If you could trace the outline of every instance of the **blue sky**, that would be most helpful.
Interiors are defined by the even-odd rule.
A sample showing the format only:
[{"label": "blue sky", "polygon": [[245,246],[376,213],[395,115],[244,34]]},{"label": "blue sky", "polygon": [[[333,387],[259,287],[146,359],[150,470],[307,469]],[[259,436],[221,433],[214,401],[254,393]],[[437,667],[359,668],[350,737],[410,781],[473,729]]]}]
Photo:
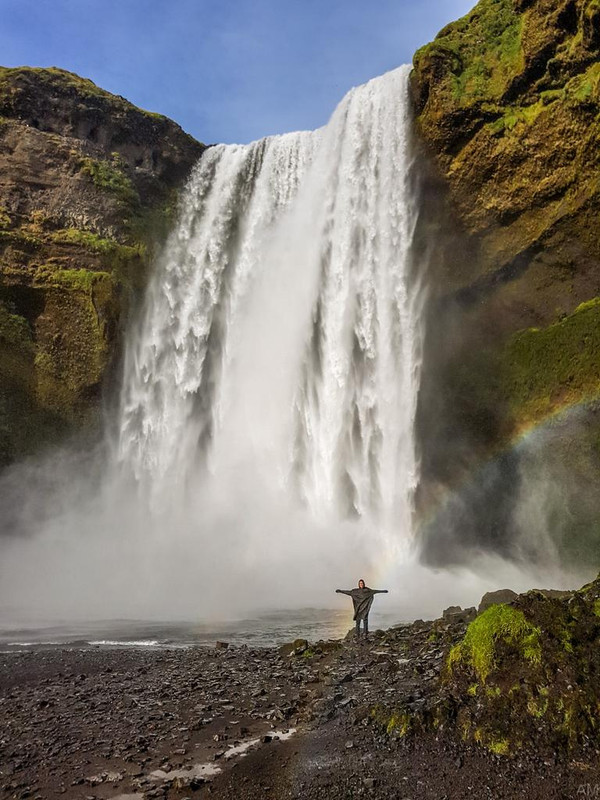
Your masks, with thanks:
[{"label": "blue sky", "polygon": [[408,61],[416,48],[430,40],[444,24],[465,14],[476,0],[0,0],[0,64],[5,65],[59,66],[79,74],[149,110],[166,114],[203,142],[247,142],[269,134],[317,127],[325,123],[347,89]]}]

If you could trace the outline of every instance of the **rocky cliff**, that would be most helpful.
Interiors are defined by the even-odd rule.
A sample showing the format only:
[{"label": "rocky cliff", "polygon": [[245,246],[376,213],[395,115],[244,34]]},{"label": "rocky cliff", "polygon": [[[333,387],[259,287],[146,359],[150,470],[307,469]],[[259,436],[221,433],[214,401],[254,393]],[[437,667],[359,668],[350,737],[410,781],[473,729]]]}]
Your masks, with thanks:
[{"label": "rocky cliff", "polygon": [[[429,531],[431,558],[461,558],[461,545],[490,544],[504,552],[513,550],[518,527],[536,527],[531,519],[515,521],[515,503],[538,500],[538,519],[562,532],[557,551],[580,560],[600,557],[600,504],[594,499],[600,474],[600,423],[597,401],[600,384],[600,185],[598,181],[600,122],[600,4],[595,0],[481,0],[470,14],[443,29],[433,42],[416,52],[412,80],[418,138],[428,164],[422,233],[435,233],[431,280],[433,291],[420,416],[424,472],[423,507],[437,501],[442,511]],[[524,486],[523,473],[533,476],[530,486]],[[541,487],[541,464],[546,477]]]},{"label": "rocky cliff", "polygon": [[205,147],[165,117],[144,111],[73,74],[58,69],[0,68],[0,464],[40,449],[46,443],[76,430],[93,431],[98,424],[101,389],[118,354],[121,329],[137,289],[143,285],[150,254],[163,235],[175,208],[176,192]]}]

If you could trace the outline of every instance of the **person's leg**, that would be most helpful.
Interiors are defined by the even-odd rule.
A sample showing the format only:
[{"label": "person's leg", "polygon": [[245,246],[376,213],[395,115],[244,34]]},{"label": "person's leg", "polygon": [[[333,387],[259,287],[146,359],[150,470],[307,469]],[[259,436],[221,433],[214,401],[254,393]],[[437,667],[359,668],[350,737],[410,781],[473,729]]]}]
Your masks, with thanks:
[{"label": "person's leg", "polygon": [[358,640],[360,637],[360,620],[358,617],[356,620],[356,639]]},{"label": "person's leg", "polygon": [[364,635],[365,641],[368,637],[368,617],[367,615],[364,619]]}]

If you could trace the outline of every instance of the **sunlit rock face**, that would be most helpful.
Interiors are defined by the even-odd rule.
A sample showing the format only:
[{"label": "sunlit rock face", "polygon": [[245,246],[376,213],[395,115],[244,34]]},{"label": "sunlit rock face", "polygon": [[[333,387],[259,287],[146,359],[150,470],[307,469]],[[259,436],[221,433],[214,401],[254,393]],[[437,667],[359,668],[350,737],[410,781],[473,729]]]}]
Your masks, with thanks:
[{"label": "sunlit rock face", "polygon": [[0,465],[41,449],[49,441],[58,441],[74,431],[98,432],[101,389],[118,354],[125,315],[137,291],[144,285],[149,253],[168,228],[177,188],[205,148],[164,117],[146,112],[71,73],[56,69],[0,68]]},{"label": "sunlit rock face", "polygon": [[419,416],[423,459],[422,505],[431,519],[431,503],[442,516],[430,526],[431,558],[461,558],[483,543],[519,557],[532,548],[514,544],[524,530],[548,552],[548,532],[554,557],[584,562],[600,557],[600,507],[589,496],[600,475],[600,424],[596,408],[600,375],[600,238],[597,172],[599,128],[598,37],[600,18],[594,2],[521,2],[481,0],[469,15],[443,29],[435,40],[416,52],[411,82],[417,129],[429,169],[422,233],[433,249],[431,291],[439,300],[431,306]]}]

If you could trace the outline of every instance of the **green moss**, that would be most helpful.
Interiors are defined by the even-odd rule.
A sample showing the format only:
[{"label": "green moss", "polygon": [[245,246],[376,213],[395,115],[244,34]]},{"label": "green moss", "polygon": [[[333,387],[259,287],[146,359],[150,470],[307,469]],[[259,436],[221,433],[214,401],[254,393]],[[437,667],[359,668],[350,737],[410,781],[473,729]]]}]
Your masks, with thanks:
[{"label": "green moss", "polygon": [[34,361],[36,368],[36,370],[42,373],[52,373],[54,370],[54,363],[52,358],[49,352],[43,351],[38,351],[35,355]]},{"label": "green moss", "polygon": [[105,239],[92,232],[79,229],[71,228],[56,231],[51,234],[52,241],[59,243],[81,245],[94,252],[102,255],[112,253],[117,243],[112,240]]},{"label": "green moss", "polygon": [[540,98],[541,102],[545,105],[549,105],[560,100],[564,97],[564,89],[552,89],[540,92]]},{"label": "green moss", "polygon": [[[415,69],[420,70],[432,60],[445,61],[446,69],[442,75],[436,74],[441,89],[454,104],[466,106],[476,103],[500,103],[512,79],[521,73],[524,66],[523,43],[523,26],[531,16],[527,11],[520,13],[515,10],[512,0],[481,0],[469,14],[444,28],[433,41],[416,52],[414,60]],[[561,88],[554,86],[543,91],[540,99],[543,105],[561,98],[574,103],[597,102],[600,98],[600,65],[595,58],[593,63],[580,74],[573,77]],[[581,25],[574,34],[565,36],[552,60],[557,74],[572,75],[574,67],[580,57],[583,44],[583,31]],[[583,16],[598,16],[599,10],[589,3]],[[529,20],[528,35],[531,39],[533,29]],[[507,123],[511,118],[511,111],[507,110]],[[502,123],[501,119],[495,127],[498,131]]]},{"label": "green moss", "polygon": [[489,698],[495,698],[501,696],[501,690],[499,686],[487,686],[485,690],[486,696]]},{"label": "green moss", "polygon": [[107,327],[116,315],[116,294],[114,281],[111,274],[80,269],[76,270],[57,269],[47,264],[37,271],[32,285],[44,293],[44,313],[36,321],[35,392],[36,404],[60,419],[72,421],[80,417],[88,406],[86,396],[98,390],[109,357]]},{"label": "green moss", "polygon": [[389,710],[379,704],[371,709],[370,716],[379,726],[384,728],[387,735],[403,738],[411,731],[414,723],[413,718],[409,712],[405,710]]},{"label": "green moss", "polygon": [[37,236],[31,234],[27,229],[0,230],[0,246],[4,245],[9,246],[27,253],[35,252],[41,247],[42,243],[41,239]]},{"label": "green moss", "polygon": [[137,206],[139,202],[139,196],[130,179],[124,174],[122,162],[118,159],[98,161],[87,156],[79,160],[78,167],[81,174],[89,176],[95,186],[102,190],[112,194],[125,204],[131,206]]},{"label": "green moss", "polygon": [[541,100],[534,104],[527,106],[510,106],[505,109],[503,115],[497,120],[490,124],[490,129],[493,133],[497,134],[515,131],[516,133],[520,134],[522,127],[531,125],[546,108],[547,105]]},{"label": "green moss", "polygon": [[575,711],[572,705],[568,705],[567,707],[564,707],[564,715],[561,727],[562,730],[570,744],[576,739]]},{"label": "green moss", "polygon": [[19,315],[12,312],[6,304],[0,301],[0,341],[22,351],[30,351],[33,347],[32,333],[29,325],[26,319]]},{"label": "green moss", "polygon": [[568,629],[565,627],[560,630],[560,640],[562,644],[564,650],[568,653],[573,653],[573,646],[570,633]]},{"label": "green moss", "polygon": [[112,97],[109,93],[101,89],[90,80],[81,77],[76,74],[57,68],[15,67],[0,67],[0,91],[12,85],[16,79],[30,76],[34,76],[39,80],[67,89],[76,89],[79,94],[89,97]]},{"label": "green moss", "polygon": [[406,736],[410,730],[411,724],[411,716],[406,712],[393,713],[389,720],[386,727],[386,731],[388,735],[394,735],[402,737]]},{"label": "green moss", "polygon": [[15,90],[15,82],[20,79],[35,76],[36,81],[45,83],[50,88],[55,88],[60,91],[75,92],[83,98],[102,100],[117,110],[121,112],[133,109],[156,121],[161,121],[167,119],[163,115],[136,107],[120,96],[112,94],[100,88],[90,80],[69,71],[53,67],[47,68],[25,67],[0,67],[0,99]]},{"label": "green moss", "polygon": [[540,718],[544,716],[548,710],[549,702],[549,689],[546,687],[540,687],[536,696],[529,696],[527,703],[527,710],[530,715],[537,718]]},{"label": "green moss", "polygon": [[84,269],[57,269],[51,266],[46,265],[38,268],[35,274],[33,286],[54,287],[74,291],[79,291],[90,294],[95,285],[104,282],[113,283],[113,277],[107,272],[92,271]]},{"label": "green moss", "polygon": [[444,28],[433,42],[418,50],[414,58],[415,68],[419,69],[429,59],[443,57],[449,62],[448,85],[452,99],[458,104],[467,105],[479,100],[497,100],[504,92],[508,82],[518,69],[522,61],[521,44],[522,17],[514,11],[512,0],[481,0],[468,15]]},{"label": "green moss", "polygon": [[508,756],[510,753],[510,743],[507,737],[500,735],[496,732],[492,732],[486,727],[480,727],[475,729],[473,736],[473,740],[490,752],[496,755]]},{"label": "green moss", "polygon": [[10,217],[6,208],[0,205],[0,230],[3,230],[9,227],[11,223]]},{"label": "green moss", "polygon": [[598,102],[600,99],[600,63],[594,63],[583,72],[575,76],[565,84],[563,95],[566,101],[579,104],[585,104],[591,101]]},{"label": "green moss", "polygon": [[117,270],[122,266],[135,259],[142,259],[145,255],[145,246],[140,243],[133,245],[123,245],[112,239],[103,238],[92,232],[78,229],[72,228],[53,232],[50,237],[55,243],[80,246],[102,257],[105,265],[113,270]]},{"label": "green moss", "polygon": [[496,755],[500,755],[505,756],[509,755],[510,751],[510,747],[509,740],[505,738],[499,738],[487,741],[484,745],[488,750]]},{"label": "green moss", "polygon": [[596,599],[593,604],[593,612],[596,616],[600,617],[600,599]]},{"label": "green moss", "polygon": [[541,650],[539,638],[540,629],[530,624],[521,611],[504,604],[498,604],[490,607],[469,624],[463,640],[451,649],[448,659],[448,668],[452,671],[458,666],[466,666],[472,669],[483,685],[496,663],[496,648],[500,642],[507,644],[518,652],[520,658],[534,664],[539,664],[541,659]]},{"label": "green moss", "polygon": [[[598,721],[599,695],[597,635],[600,628],[599,614],[600,580],[596,580],[581,591],[565,597],[547,597],[541,592],[531,591],[521,597],[519,608],[497,608],[483,631],[471,632],[471,643],[454,663],[468,668],[454,669],[445,675],[455,704],[449,708],[448,719],[464,737],[499,755],[513,754],[525,746],[539,751],[545,746],[557,753],[573,754],[579,748],[597,747],[600,725]],[[484,653],[484,672],[493,660],[493,671],[489,670],[486,685],[475,693],[470,687],[475,652]],[[507,610],[518,616],[510,620],[502,619]],[[569,648],[565,649],[566,630],[569,634]],[[526,609],[527,618],[519,612]]]},{"label": "green moss", "polygon": [[557,407],[583,400],[587,395],[596,395],[600,387],[600,298],[596,298],[579,306],[573,313],[559,322],[544,329],[529,329],[515,334],[509,342],[504,354],[501,369],[501,380],[505,395],[509,397],[510,408],[515,419],[522,423],[543,418]]},{"label": "green moss", "polygon": [[469,686],[467,690],[468,695],[473,697],[477,695],[478,685],[479,684],[475,683]]}]

